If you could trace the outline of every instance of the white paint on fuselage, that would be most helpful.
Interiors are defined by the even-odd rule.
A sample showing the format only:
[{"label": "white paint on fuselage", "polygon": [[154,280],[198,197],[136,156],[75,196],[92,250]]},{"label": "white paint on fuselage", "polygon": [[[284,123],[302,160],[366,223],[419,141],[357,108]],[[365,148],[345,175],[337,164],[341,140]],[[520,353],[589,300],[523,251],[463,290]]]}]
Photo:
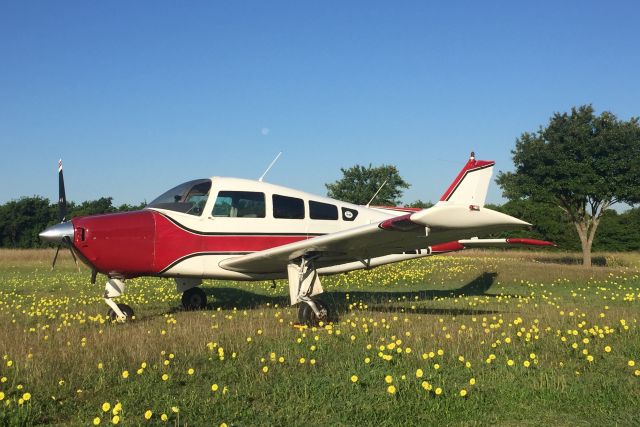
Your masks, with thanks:
[{"label": "white paint on fuselage", "polygon": [[[272,234],[276,235],[291,234],[305,235],[311,237],[321,234],[328,234],[406,214],[405,212],[375,208],[369,208],[264,182],[237,178],[211,177],[212,185],[208,198],[201,215],[197,216],[169,210],[151,208],[173,219],[188,228],[205,233]],[[220,262],[235,255],[204,254],[183,260],[161,275],[167,277],[199,277],[226,280],[261,280],[286,278],[286,271],[276,275],[253,275],[226,270],[219,266]],[[242,191],[261,192],[265,194],[265,218],[230,217],[213,217],[212,212],[219,191]],[[281,219],[273,217],[272,194],[303,199],[305,206],[305,219]],[[309,200],[336,205],[338,209],[338,220],[314,220],[309,217]],[[353,209],[359,213],[353,221],[343,219],[342,208]],[[351,271],[358,266],[352,264],[344,271],[334,268],[331,273]]]}]

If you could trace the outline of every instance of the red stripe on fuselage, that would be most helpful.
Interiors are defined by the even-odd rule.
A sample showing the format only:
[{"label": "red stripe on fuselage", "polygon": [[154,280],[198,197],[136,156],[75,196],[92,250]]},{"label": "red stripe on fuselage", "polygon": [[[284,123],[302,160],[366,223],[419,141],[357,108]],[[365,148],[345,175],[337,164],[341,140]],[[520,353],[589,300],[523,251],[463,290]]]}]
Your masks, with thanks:
[{"label": "red stripe on fuselage", "polygon": [[199,253],[222,253],[255,252],[307,239],[315,236],[299,235],[280,235],[276,234],[254,235],[210,234],[198,234],[181,227],[161,214],[154,212],[156,224],[155,256],[154,271],[159,273],[180,259]]}]

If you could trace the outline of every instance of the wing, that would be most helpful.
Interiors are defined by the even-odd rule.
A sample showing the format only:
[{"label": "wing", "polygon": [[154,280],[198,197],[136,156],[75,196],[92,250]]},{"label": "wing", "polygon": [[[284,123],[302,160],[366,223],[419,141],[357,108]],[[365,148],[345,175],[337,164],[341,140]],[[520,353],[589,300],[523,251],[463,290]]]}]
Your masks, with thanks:
[{"label": "wing", "polygon": [[316,268],[326,267],[422,249],[445,243],[501,231],[528,227],[530,224],[507,215],[489,209],[476,206],[441,205],[374,223],[345,230],[249,254],[227,259],[220,263],[221,268],[246,273],[274,273],[286,271],[288,262],[301,257],[313,256]]}]

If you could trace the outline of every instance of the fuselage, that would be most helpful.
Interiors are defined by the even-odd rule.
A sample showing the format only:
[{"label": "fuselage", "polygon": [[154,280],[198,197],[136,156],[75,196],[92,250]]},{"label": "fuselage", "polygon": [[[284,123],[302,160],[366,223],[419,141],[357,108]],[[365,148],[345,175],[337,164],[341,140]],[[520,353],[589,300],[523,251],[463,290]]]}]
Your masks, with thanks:
[{"label": "fuselage", "polygon": [[276,275],[255,275],[225,270],[218,265],[225,259],[367,224],[404,214],[407,210],[364,207],[263,182],[236,178],[213,177],[209,179],[190,181],[166,192],[140,211],[73,218],[73,243],[84,262],[97,271],[110,276],[128,278],[146,275],[173,277],[189,277],[240,280],[252,280],[284,277],[286,272]]}]

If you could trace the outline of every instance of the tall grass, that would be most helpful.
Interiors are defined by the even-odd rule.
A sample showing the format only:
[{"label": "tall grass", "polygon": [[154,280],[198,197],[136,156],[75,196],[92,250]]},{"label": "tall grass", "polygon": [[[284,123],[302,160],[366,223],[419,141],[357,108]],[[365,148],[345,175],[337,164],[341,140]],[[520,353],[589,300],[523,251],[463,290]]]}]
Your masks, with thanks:
[{"label": "tall grass", "polygon": [[333,324],[313,329],[295,328],[296,309],[288,306],[286,284],[280,281],[275,291],[268,283],[206,282],[210,304],[203,312],[183,312],[179,307],[179,296],[170,280],[143,278],[129,281],[129,292],[120,299],[135,308],[138,320],[122,326],[105,323],[106,308],[101,298],[102,285],[90,285],[86,269],[78,274],[70,258],[52,273],[48,267],[52,251],[0,253],[0,356],[1,425],[57,424],[78,425],[114,423],[113,407],[120,402],[119,425],[163,424],[184,425],[420,425],[432,424],[459,425],[573,425],[636,424],[640,392],[639,274],[636,255],[622,256],[622,265],[587,268],[564,263],[561,255],[527,252],[477,251],[398,264],[373,270],[324,278],[325,299],[338,315]]}]

